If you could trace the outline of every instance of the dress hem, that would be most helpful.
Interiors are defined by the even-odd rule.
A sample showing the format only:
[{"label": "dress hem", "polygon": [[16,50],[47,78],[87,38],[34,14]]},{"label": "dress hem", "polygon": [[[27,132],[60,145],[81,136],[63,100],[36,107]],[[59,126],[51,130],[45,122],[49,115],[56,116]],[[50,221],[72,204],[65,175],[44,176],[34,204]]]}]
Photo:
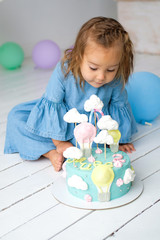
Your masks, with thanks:
[{"label": "dress hem", "polygon": [[19,154],[22,159],[27,160],[32,160],[30,161],[35,160],[37,160],[44,154],[52,150],[53,149],[49,149],[49,150],[45,152],[40,155],[36,156],[33,157],[32,155],[32,157],[24,154],[19,153],[17,150],[9,149],[8,150],[4,150],[4,154],[17,154],[15,153]]}]

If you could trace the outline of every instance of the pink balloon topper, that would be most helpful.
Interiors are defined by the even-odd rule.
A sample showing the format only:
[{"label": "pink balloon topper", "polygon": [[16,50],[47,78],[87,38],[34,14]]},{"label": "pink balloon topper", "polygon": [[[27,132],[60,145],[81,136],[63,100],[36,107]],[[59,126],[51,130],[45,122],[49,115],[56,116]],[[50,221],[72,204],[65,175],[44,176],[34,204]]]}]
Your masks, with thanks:
[{"label": "pink balloon topper", "polygon": [[94,137],[95,139],[96,134],[96,130],[95,126],[94,126],[90,123],[86,122],[82,122],[84,123],[81,123],[75,127],[74,131],[74,135],[76,139],[79,143],[86,143],[93,142]]}]

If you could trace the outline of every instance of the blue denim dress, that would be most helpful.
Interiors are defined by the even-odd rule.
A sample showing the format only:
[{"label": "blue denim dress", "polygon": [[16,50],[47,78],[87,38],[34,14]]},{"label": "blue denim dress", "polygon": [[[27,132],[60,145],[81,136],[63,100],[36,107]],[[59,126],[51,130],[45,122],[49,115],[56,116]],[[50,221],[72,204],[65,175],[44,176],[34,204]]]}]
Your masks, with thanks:
[{"label": "blue denim dress", "polygon": [[136,124],[130,106],[128,102],[126,90],[122,88],[123,84],[120,79],[115,79],[111,82],[99,88],[95,88],[86,82],[83,89],[80,88],[79,83],[76,82],[72,73],[65,77],[61,69],[61,63],[59,62],[53,72],[45,92],[43,96],[40,99],[20,104],[13,108],[8,115],[7,129],[4,153],[14,153],[18,152],[23,159],[30,160],[36,160],[42,155],[55,148],[52,139],[64,141],[71,141],[75,146],[75,139],[73,134],[74,124],[70,123],[66,123],[63,119],[65,113],[72,108],[76,108],[81,114],[85,114],[89,116],[90,113],[84,111],[84,102],[93,94],[97,95],[103,102],[104,106],[102,110],[105,115],[109,114],[114,119],[119,123],[119,129],[122,136],[120,142],[122,143],[126,143],[130,142],[132,134],[136,132]]}]

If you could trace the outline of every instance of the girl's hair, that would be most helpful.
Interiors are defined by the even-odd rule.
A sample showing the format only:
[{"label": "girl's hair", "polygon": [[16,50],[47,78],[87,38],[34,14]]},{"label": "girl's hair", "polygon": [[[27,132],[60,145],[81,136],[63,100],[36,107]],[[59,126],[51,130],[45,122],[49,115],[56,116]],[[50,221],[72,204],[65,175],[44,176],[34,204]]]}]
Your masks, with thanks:
[{"label": "girl's hair", "polygon": [[[62,60],[62,69],[66,77],[71,70],[77,82],[80,77],[80,86],[84,85],[85,80],[83,78],[80,69],[80,65],[82,61],[84,53],[87,43],[91,40],[98,44],[107,48],[114,46],[117,42],[122,44],[122,55],[119,68],[115,78],[121,77],[125,86],[131,73],[133,69],[133,47],[132,43],[128,34],[124,29],[122,25],[114,19],[110,18],[102,17],[96,17],[91,19],[84,24],[82,26],[77,36],[75,43],[73,47],[65,50],[64,56]],[[67,69],[65,64],[67,61]]]}]

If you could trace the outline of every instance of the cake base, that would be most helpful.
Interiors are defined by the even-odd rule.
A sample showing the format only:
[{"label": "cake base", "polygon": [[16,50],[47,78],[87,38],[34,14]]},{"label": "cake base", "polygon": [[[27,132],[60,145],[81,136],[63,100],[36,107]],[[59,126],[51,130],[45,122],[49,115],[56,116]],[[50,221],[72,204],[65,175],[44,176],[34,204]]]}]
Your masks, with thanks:
[{"label": "cake base", "polygon": [[108,202],[86,202],[70,194],[67,188],[66,181],[66,179],[62,177],[60,177],[60,178],[56,180],[52,187],[52,193],[56,200],[57,200],[61,203],[75,208],[93,210],[97,210],[108,209],[122,206],[127,204],[130,203],[138,198],[141,194],[143,190],[143,184],[141,180],[140,180],[136,177],[134,181],[133,183],[132,181],[132,186],[129,192],[123,196],[121,197]]}]

